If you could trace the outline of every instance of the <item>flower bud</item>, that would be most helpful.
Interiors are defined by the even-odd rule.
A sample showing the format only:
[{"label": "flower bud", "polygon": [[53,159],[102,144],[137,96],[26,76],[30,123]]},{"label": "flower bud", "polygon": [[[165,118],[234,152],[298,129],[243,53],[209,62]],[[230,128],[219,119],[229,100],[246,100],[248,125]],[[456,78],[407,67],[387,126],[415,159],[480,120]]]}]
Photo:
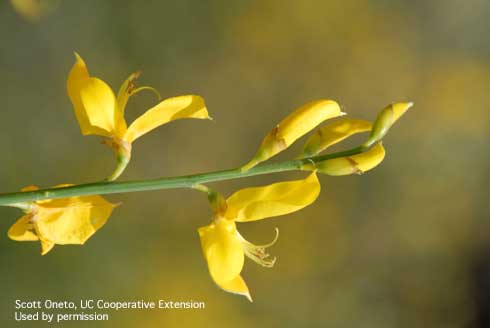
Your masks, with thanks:
[{"label": "flower bud", "polygon": [[370,136],[363,146],[368,147],[381,140],[386,134],[391,127],[407,110],[413,106],[412,101],[407,103],[397,103],[391,104],[382,110],[378,115],[373,125]]},{"label": "flower bud", "polygon": [[259,163],[264,161],[272,157],[287,148],[299,138],[313,129],[324,121],[328,119],[344,115],[341,111],[340,107],[335,101],[329,100],[318,100],[306,104],[296,110],[288,116],[275,127],[263,140],[259,149],[251,161],[242,167],[242,171],[246,171]]},{"label": "flower bud", "polygon": [[321,173],[333,176],[338,176],[354,174],[361,174],[375,167],[381,163],[385,156],[385,151],[381,143],[378,143],[366,152],[355,155],[331,159],[313,163],[309,163],[302,166],[303,170],[316,170]]},{"label": "flower bud", "polygon": [[355,134],[372,130],[371,129],[371,124],[369,121],[353,119],[340,119],[317,130],[306,142],[302,153],[298,158],[302,158],[314,156],[329,147]]}]

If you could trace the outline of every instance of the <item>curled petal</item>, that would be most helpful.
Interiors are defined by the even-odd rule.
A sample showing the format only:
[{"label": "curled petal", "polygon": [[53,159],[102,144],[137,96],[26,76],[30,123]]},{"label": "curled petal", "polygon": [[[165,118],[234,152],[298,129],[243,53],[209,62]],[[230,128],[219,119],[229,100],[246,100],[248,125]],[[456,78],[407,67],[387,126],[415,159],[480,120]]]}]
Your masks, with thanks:
[{"label": "curled petal", "polygon": [[198,231],[200,237],[203,254],[207,262],[209,271],[211,276],[217,285],[224,286],[238,277],[243,267],[244,261],[244,253],[241,242],[237,234],[235,222],[221,218],[216,220],[208,226],[199,228]]},{"label": "curled petal", "polygon": [[301,158],[314,156],[331,146],[355,134],[372,130],[370,121],[351,119],[341,119],[319,129],[309,138],[305,144]]},{"label": "curled petal", "polygon": [[75,113],[81,129],[82,134],[87,135],[92,134],[110,137],[111,136],[121,137],[124,133],[126,128],[125,122],[117,106],[116,99],[110,87],[103,81],[97,78],[90,77],[85,63],[79,55],[75,53],[76,57],[76,61],[70,72],[67,82],[67,87],[69,96],[74,108]]},{"label": "curled petal", "polygon": [[327,160],[313,164],[307,164],[303,166],[303,169],[308,170],[312,170],[316,169],[320,172],[328,175],[337,176],[355,174],[361,174],[372,169],[381,163],[385,156],[385,150],[381,143],[378,143],[369,150],[363,153],[351,156],[338,158]]},{"label": "curled petal", "polygon": [[232,280],[218,285],[220,288],[227,292],[244,296],[251,302],[253,302],[248,288],[245,282],[241,276],[240,275],[238,276]]},{"label": "curled petal", "polygon": [[320,184],[315,172],[314,172],[304,179],[299,180],[275,183],[267,186],[259,187],[247,188],[237,191],[227,199],[228,206],[225,216],[230,219],[240,222],[253,221],[286,214],[297,211],[307,206],[315,201],[320,192]]},{"label": "curled petal", "polygon": [[203,99],[201,97],[193,95],[188,95],[165,99],[157,105],[150,109],[132,123],[129,127],[124,137],[124,140],[131,143],[141,136],[162,125],[174,120],[185,118],[208,119],[210,118]]},{"label": "curled petal", "polygon": [[287,148],[299,138],[309,132],[325,120],[343,115],[339,106],[335,101],[329,100],[318,100],[306,104],[296,110],[279,123],[264,139],[256,154],[249,163],[242,167],[242,170],[245,171],[262,162],[272,157]]}]

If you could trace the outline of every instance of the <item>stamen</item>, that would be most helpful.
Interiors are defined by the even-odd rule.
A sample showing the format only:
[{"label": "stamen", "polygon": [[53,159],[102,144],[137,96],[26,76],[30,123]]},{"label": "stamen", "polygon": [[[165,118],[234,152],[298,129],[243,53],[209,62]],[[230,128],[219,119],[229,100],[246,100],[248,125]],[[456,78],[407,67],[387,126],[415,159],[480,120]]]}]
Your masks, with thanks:
[{"label": "stamen", "polygon": [[148,86],[140,86],[142,87],[134,88],[133,88],[129,94],[131,96],[141,91],[146,90],[153,92],[157,97],[160,101],[162,98],[160,94],[155,88]]},{"label": "stamen", "polygon": [[266,253],[266,248],[272,246],[277,241],[279,234],[278,228],[275,229],[276,234],[274,238],[270,243],[262,245],[255,245],[251,243],[246,240],[238,233],[239,239],[241,240],[245,254],[245,255],[258,264],[264,267],[271,268],[275,263],[277,257],[269,258],[270,254]]}]

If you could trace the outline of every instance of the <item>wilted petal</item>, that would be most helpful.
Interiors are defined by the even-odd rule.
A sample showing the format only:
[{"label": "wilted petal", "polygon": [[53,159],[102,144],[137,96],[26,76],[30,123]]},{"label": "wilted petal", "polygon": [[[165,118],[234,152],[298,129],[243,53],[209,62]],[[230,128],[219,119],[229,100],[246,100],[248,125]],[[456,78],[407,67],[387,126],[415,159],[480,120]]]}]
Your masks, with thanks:
[{"label": "wilted petal", "polygon": [[238,277],[243,267],[244,261],[244,253],[241,242],[238,237],[235,222],[221,218],[216,220],[211,224],[207,226],[199,228],[198,231],[204,256],[207,262],[209,271],[214,281],[220,286],[225,285]]},{"label": "wilted petal", "polygon": [[138,138],[161,125],[165,124],[171,121],[184,118],[209,119],[208,113],[204,101],[201,97],[193,95],[185,95],[187,96],[182,96],[165,99],[157,105],[150,109],[132,123],[129,127],[124,137],[124,140],[131,143]]},{"label": "wilted petal", "polygon": [[306,141],[301,157],[311,157],[321,152],[331,146],[355,134],[363,132],[370,131],[372,126],[369,121],[353,119],[342,119],[322,127]]},{"label": "wilted petal", "polygon": [[248,188],[240,190],[235,193],[227,199],[228,209],[227,207],[226,217],[239,222],[252,221],[286,214],[294,212],[303,208],[314,202],[320,193],[320,184],[314,171],[307,178],[299,180],[275,183],[267,186]]}]

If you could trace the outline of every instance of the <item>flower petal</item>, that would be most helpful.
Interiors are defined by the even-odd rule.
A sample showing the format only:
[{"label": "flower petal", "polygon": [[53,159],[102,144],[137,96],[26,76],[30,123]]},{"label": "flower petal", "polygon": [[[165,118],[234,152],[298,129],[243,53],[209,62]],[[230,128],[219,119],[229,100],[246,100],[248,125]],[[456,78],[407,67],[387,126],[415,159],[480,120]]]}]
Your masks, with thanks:
[{"label": "flower petal", "polygon": [[132,123],[129,127],[124,137],[124,140],[131,143],[138,138],[161,125],[165,124],[171,121],[184,118],[210,119],[204,101],[201,97],[193,95],[188,95],[165,99],[157,105],[150,109]]},{"label": "flower petal", "polygon": [[16,223],[14,223],[8,231],[8,235],[10,239],[17,241],[36,241],[40,238],[32,231],[34,225],[30,221],[33,215],[29,214],[26,214],[19,219]]},{"label": "flower petal", "polygon": [[340,107],[335,101],[329,100],[320,100],[310,102],[297,109],[280,122],[263,140],[259,149],[250,162],[243,166],[241,170],[245,171],[262,162],[272,157],[287,148],[299,138],[309,132],[325,120],[344,115],[341,111]]},{"label": "flower petal", "polygon": [[55,245],[55,243],[46,239],[42,238],[40,238],[41,246],[41,255],[46,255]]},{"label": "flower petal", "polygon": [[218,285],[220,288],[227,292],[244,296],[251,302],[253,302],[248,288],[245,282],[241,276],[240,275],[238,276],[232,280],[225,283],[219,284]]},{"label": "flower petal", "polygon": [[62,199],[55,199],[38,205],[36,225],[39,236],[56,244],[82,244],[92,236],[99,228],[103,226],[114,209],[115,205],[110,203],[100,196],[84,196]]},{"label": "flower petal", "polygon": [[117,107],[116,99],[112,90],[107,84],[98,78],[90,77],[85,63],[79,55],[75,53],[76,57],[76,61],[70,72],[67,83],[68,94],[74,107],[75,114],[79,123],[82,134],[87,135],[92,134],[110,137],[113,136],[121,137],[124,133],[126,128],[124,119]]},{"label": "flower petal", "polygon": [[225,285],[238,277],[243,267],[244,261],[244,252],[236,230],[235,222],[220,218],[209,225],[198,229],[204,256],[207,262],[210,274],[217,285],[221,286]]},{"label": "flower petal", "polygon": [[286,214],[297,211],[307,206],[316,200],[320,192],[320,184],[315,172],[314,172],[304,179],[299,180],[275,183],[267,186],[248,188],[240,190],[235,193],[227,199],[228,208],[225,217],[240,222],[253,221]]},{"label": "flower petal", "polygon": [[327,125],[316,131],[306,142],[304,148],[301,158],[314,156],[329,147],[355,134],[363,132],[370,131],[372,126],[369,121],[353,119],[342,119]]},{"label": "flower petal", "polygon": [[296,110],[282,121],[278,126],[278,138],[283,139],[288,146],[290,145],[299,138],[313,129],[325,120],[344,115],[341,111],[340,106],[335,101],[329,100],[320,100],[316,101],[313,101],[306,104]]}]

